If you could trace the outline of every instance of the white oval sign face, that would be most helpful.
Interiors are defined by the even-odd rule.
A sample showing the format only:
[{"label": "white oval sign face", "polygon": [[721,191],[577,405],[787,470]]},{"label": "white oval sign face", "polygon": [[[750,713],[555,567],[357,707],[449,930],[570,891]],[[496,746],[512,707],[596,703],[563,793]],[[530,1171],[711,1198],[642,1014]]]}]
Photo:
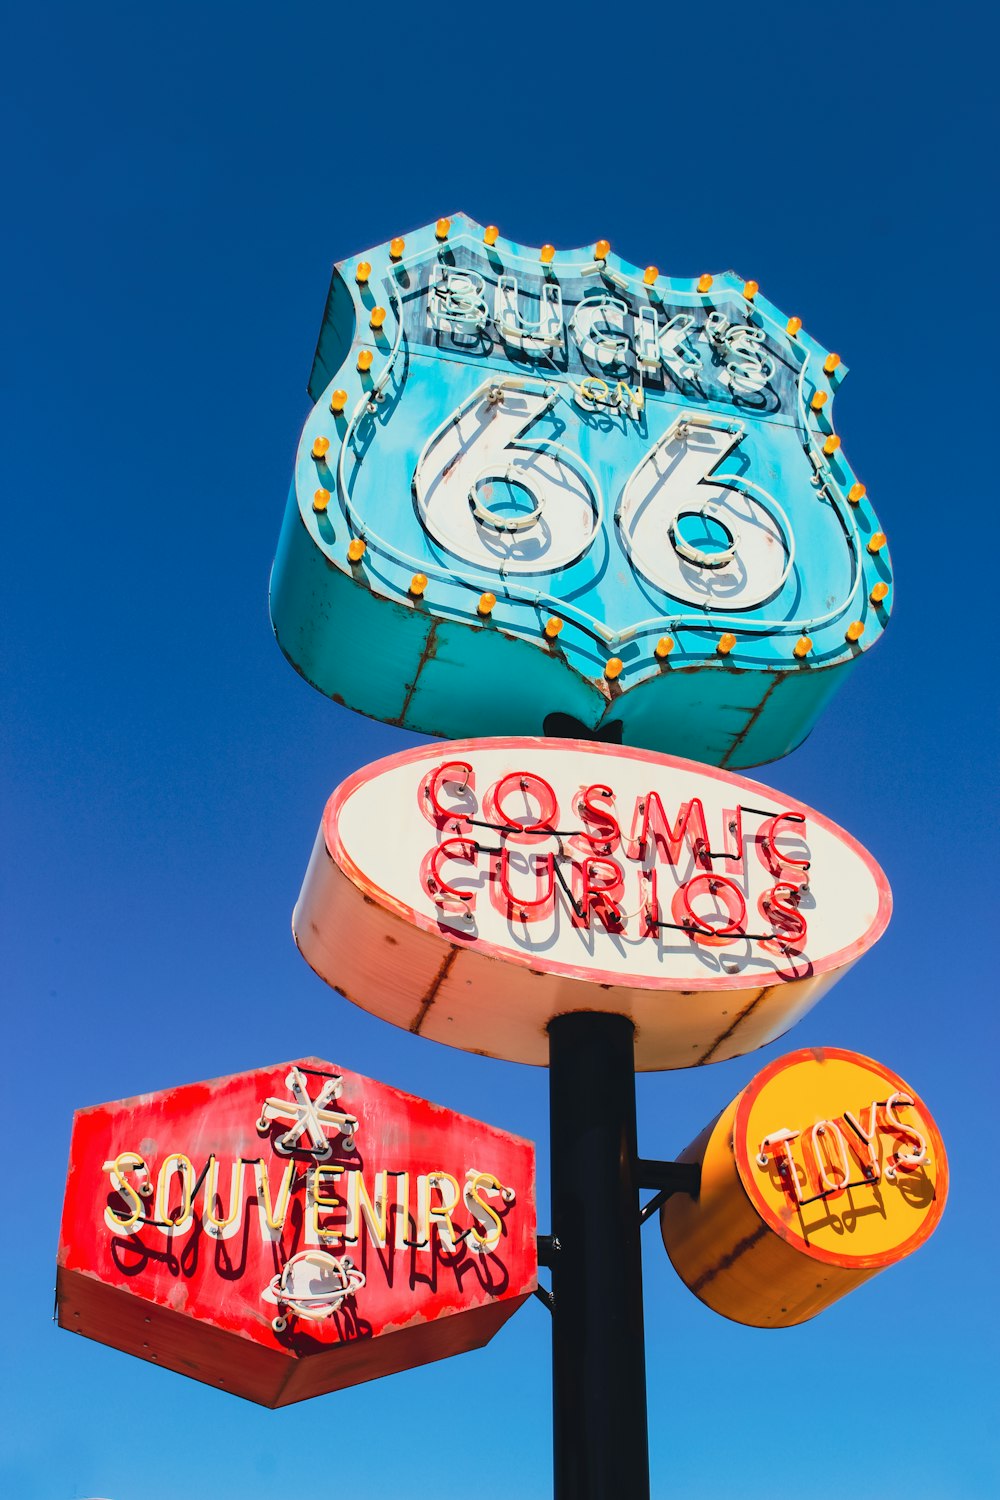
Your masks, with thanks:
[{"label": "white oval sign face", "polygon": [[892,907],[888,883],[878,865],[849,835],[808,807],[738,775],[667,756],[588,742],[541,739],[482,739],[424,746],[374,763],[347,779],[330,798],[292,921],[301,953],[323,979],[368,1011],[414,1032],[471,1051],[544,1066],[548,1061],[547,1024],[557,1014],[585,1010],[626,1014],[636,1025],[636,1066],[647,1071],[721,1061],[762,1047],[789,1029],[884,931]]}]

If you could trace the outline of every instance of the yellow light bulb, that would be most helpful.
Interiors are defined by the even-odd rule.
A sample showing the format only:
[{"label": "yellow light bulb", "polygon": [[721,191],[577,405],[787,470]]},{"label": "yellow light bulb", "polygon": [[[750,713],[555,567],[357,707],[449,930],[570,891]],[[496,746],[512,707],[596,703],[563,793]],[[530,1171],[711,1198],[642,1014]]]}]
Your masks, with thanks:
[{"label": "yellow light bulb", "polygon": [[348,551],[348,558],[351,563],[356,564],[360,562],[364,555],[366,550],[366,544],[363,539],[357,538],[349,542]]},{"label": "yellow light bulb", "polygon": [[700,276],[697,283],[697,291],[700,293],[705,293],[709,291],[713,284],[713,278],[710,274],[706,273]]},{"label": "yellow light bulb", "polygon": [[788,319],[786,326],[786,332],[789,336],[794,337],[799,333],[802,327],[802,319],[796,316],[793,316]]},{"label": "yellow light bulb", "polygon": [[606,260],[610,252],[610,243],[605,239],[601,239],[595,244],[594,251],[594,259],[600,261]]},{"label": "yellow light bulb", "polygon": [[421,573],[415,573],[412,578],[409,587],[410,594],[416,597],[421,597],[424,593],[428,584],[427,576]]},{"label": "yellow light bulb", "polygon": [[548,619],[544,628],[544,633],[549,640],[553,640],[559,635],[563,628],[564,623],[560,618],[553,616]]},{"label": "yellow light bulb", "polygon": [[436,224],[435,231],[437,239],[440,241],[447,239],[450,229],[450,220],[447,218],[439,218]]},{"label": "yellow light bulb", "polygon": [[394,237],[390,243],[389,249],[389,253],[392,260],[397,261],[403,256],[405,245],[405,240],[401,237]]},{"label": "yellow light bulb", "polygon": [[658,277],[659,273],[657,266],[650,266],[645,269],[643,279],[645,285],[650,286],[654,285]]},{"label": "yellow light bulb", "polygon": [[371,272],[371,264],[365,261],[363,261],[358,264],[356,271],[356,280],[359,284],[363,285],[368,282]]},{"label": "yellow light bulb", "polygon": [[831,434],[825,440],[823,446],[823,452],[828,456],[833,454],[841,445],[841,440],[837,434]]},{"label": "yellow light bulb", "polygon": [[743,294],[748,301],[753,301],[759,290],[759,285],[755,280],[750,280],[744,283]]},{"label": "yellow light bulb", "polygon": [[866,485],[856,482],[851,486],[847,496],[849,502],[856,505],[866,494]]},{"label": "yellow light bulb", "polygon": [[871,602],[876,605],[880,603],[887,597],[889,590],[889,585],[881,581],[874,585],[869,596]]},{"label": "yellow light bulb", "polygon": [[806,635],[802,635],[798,639],[793,649],[793,653],[797,658],[802,659],[809,653],[812,648],[812,639]]},{"label": "yellow light bulb", "polygon": [[330,447],[330,440],[324,436],[318,436],[314,441],[312,447],[312,458],[319,460],[324,458]]},{"label": "yellow light bulb", "polygon": [[384,324],[386,316],[386,309],[380,306],[376,306],[372,311],[370,317],[370,327],[376,331],[381,330]]},{"label": "yellow light bulb", "polygon": [[314,494],[313,503],[313,508],[318,514],[326,511],[331,497],[330,491],[324,488],[318,488]]},{"label": "yellow light bulb", "polygon": [[494,225],[490,225],[485,228],[483,237],[484,243],[488,246],[494,246],[499,236],[499,228]]},{"label": "yellow light bulb", "polygon": [[357,364],[358,371],[363,373],[369,371],[373,362],[373,354],[371,350],[363,349],[358,353]]},{"label": "yellow light bulb", "polygon": [[675,644],[674,639],[668,636],[664,636],[658,640],[654,649],[654,654],[656,658],[662,661],[667,659],[674,648]]},{"label": "yellow light bulb", "polygon": [[867,549],[870,554],[875,555],[885,547],[887,541],[885,534],[879,531],[873,534],[867,545]]},{"label": "yellow light bulb", "polygon": [[484,592],[480,597],[477,608],[480,615],[485,616],[489,615],[492,611],[496,604],[496,596],[490,592]]},{"label": "yellow light bulb", "polygon": [[841,362],[840,356],[835,353],[831,353],[826,356],[823,366],[824,371],[828,374],[832,374],[837,368]]},{"label": "yellow light bulb", "polygon": [[555,254],[554,246],[550,244],[542,245],[539,255],[539,259],[541,263],[547,265],[552,262]]},{"label": "yellow light bulb", "polygon": [[331,394],[330,405],[330,409],[332,413],[339,414],[344,411],[348,398],[346,390],[337,389]]},{"label": "yellow light bulb", "polygon": [[717,647],[717,652],[721,655],[728,655],[736,644],[736,636],[729,632],[724,632],[720,637]]},{"label": "yellow light bulb", "polygon": [[815,411],[820,410],[826,403],[828,399],[828,394],[824,391],[820,390],[815,392],[811,400],[811,408]]},{"label": "yellow light bulb", "polygon": [[851,642],[857,642],[861,637],[864,631],[864,624],[860,621],[854,621],[848,627],[846,633],[846,639]]},{"label": "yellow light bulb", "polygon": [[609,681],[615,681],[620,675],[623,669],[623,663],[621,659],[616,657],[612,657],[605,663],[604,674],[605,678]]}]

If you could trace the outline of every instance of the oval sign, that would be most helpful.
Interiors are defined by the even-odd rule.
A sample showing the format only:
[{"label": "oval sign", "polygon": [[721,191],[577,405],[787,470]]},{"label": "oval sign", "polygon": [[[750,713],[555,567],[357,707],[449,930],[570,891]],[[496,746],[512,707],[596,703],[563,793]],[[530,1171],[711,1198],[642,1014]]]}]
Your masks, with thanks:
[{"label": "oval sign", "polygon": [[503,738],[428,745],[371,764],[342,783],[328,803],[292,922],[297,945],[316,973],[349,999],[402,1028],[466,1050],[524,1063],[548,1063],[547,1022],[561,1013],[590,1010],[628,1015],[636,1027],[636,1067],[645,1071],[722,1061],[764,1046],[789,1029],[884,931],[892,901],[884,873],[855,839],[813,810],[741,776],[677,758],[592,742]]}]

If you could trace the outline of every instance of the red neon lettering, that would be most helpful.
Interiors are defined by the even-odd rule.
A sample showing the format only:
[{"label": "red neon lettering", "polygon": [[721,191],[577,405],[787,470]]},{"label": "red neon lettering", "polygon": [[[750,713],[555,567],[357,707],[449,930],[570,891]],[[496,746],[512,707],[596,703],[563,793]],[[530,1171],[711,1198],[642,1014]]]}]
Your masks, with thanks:
[{"label": "red neon lettering", "polygon": [[[489,789],[484,799],[484,808],[489,821],[499,827],[521,832],[553,832],[558,820],[558,802],[553,788],[542,777],[530,772],[512,772],[504,776]],[[526,809],[521,815],[512,814],[504,803],[516,789],[523,793]],[[534,799],[538,805],[538,814],[532,814],[528,808],[528,798]]]},{"label": "red neon lettering", "polygon": [[[793,822],[801,839],[805,840],[805,818],[801,815],[789,812],[782,812],[765,822],[758,831],[755,842],[759,859],[771,873],[801,885],[807,882],[810,863],[809,858],[799,859],[787,854],[778,849],[776,840],[780,835],[779,825],[784,822]],[[795,871],[801,871],[797,877]]]},{"label": "red neon lettering", "polygon": [[429,851],[421,863],[420,872],[421,883],[437,906],[450,913],[470,913],[475,910],[477,894],[474,890],[460,890],[446,882],[440,874],[440,865],[447,860],[459,860],[476,865],[479,847],[474,841],[457,838],[444,840]]},{"label": "red neon lettering", "polygon": [[647,872],[640,870],[639,877],[642,904],[640,914],[640,937],[658,937],[661,922],[657,886],[657,872],[654,868]]},{"label": "red neon lettering", "polygon": [[621,831],[619,823],[608,808],[597,805],[595,799],[613,802],[614,792],[610,787],[602,784],[594,784],[583,788],[577,810],[587,829],[576,836],[592,848],[594,853],[610,855],[621,842]]},{"label": "red neon lettering", "polygon": [[[793,882],[780,881],[758,899],[758,910],[764,921],[770,924],[775,934],[774,938],[761,939],[758,944],[767,951],[777,953],[792,948],[801,951],[798,947],[804,940],[807,934],[807,923],[796,905],[799,894],[799,886]],[[782,901],[779,896],[783,891],[788,893],[788,902]]]},{"label": "red neon lettering", "polygon": [[[627,854],[630,859],[644,859],[650,851],[654,855],[661,846],[669,863],[677,864],[686,837],[690,840],[695,860],[708,865],[707,855],[709,844],[703,806],[698,797],[681,805],[675,826],[671,827],[658,794],[651,792],[637,799]],[[654,848],[649,848],[651,835]]]},{"label": "red neon lettering", "polygon": [[457,830],[468,826],[469,814],[442,806],[437,795],[445,782],[458,783],[462,792],[475,790],[475,772],[469,763],[461,761],[450,761],[441,764],[425,776],[418,789],[418,805],[423,816],[436,828],[443,829],[450,824]]},{"label": "red neon lettering", "polygon": [[[553,914],[555,900],[555,861],[552,852],[540,854],[519,850],[517,844],[513,845],[514,853],[523,853],[533,875],[535,887],[535,898],[528,900],[515,893],[510,882],[510,862],[511,846],[506,840],[499,856],[491,856],[490,898],[496,910],[509,919],[518,919],[528,922],[541,920]],[[542,879],[546,886],[539,895]]]},{"label": "red neon lettering", "polygon": [[[726,877],[712,873],[698,873],[678,888],[672,900],[672,913],[674,922],[688,930],[689,935],[694,941],[707,946],[724,946],[736,940],[745,933],[746,915],[746,904],[742,893],[737,885]],[[720,899],[728,914],[729,920],[719,925],[714,924],[694,909],[693,898],[705,894]]]},{"label": "red neon lettering", "polygon": [[573,926],[589,929],[592,910],[609,932],[621,932],[624,926],[620,906],[625,890],[624,871],[617,861],[611,858],[589,857],[572,863],[572,880],[575,906],[571,918]]},{"label": "red neon lettering", "polygon": [[744,864],[742,822],[742,809],[738,806],[734,809],[724,809],[723,814],[724,833],[723,848],[725,852],[725,868],[729,874],[744,874]]}]

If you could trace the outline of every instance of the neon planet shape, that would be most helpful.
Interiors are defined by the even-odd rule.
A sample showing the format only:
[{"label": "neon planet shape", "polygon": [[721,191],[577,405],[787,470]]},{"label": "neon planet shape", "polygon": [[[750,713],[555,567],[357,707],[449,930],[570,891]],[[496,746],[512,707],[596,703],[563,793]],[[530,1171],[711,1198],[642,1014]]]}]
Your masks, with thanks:
[{"label": "neon planet shape", "polygon": [[[322,1250],[310,1249],[292,1256],[264,1290],[261,1297],[300,1317],[312,1320],[324,1319],[337,1312],[348,1297],[353,1297],[365,1284],[365,1275],[354,1266],[349,1257],[340,1258]],[[275,1321],[284,1327],[286,1319],[282,1316]]]}]

